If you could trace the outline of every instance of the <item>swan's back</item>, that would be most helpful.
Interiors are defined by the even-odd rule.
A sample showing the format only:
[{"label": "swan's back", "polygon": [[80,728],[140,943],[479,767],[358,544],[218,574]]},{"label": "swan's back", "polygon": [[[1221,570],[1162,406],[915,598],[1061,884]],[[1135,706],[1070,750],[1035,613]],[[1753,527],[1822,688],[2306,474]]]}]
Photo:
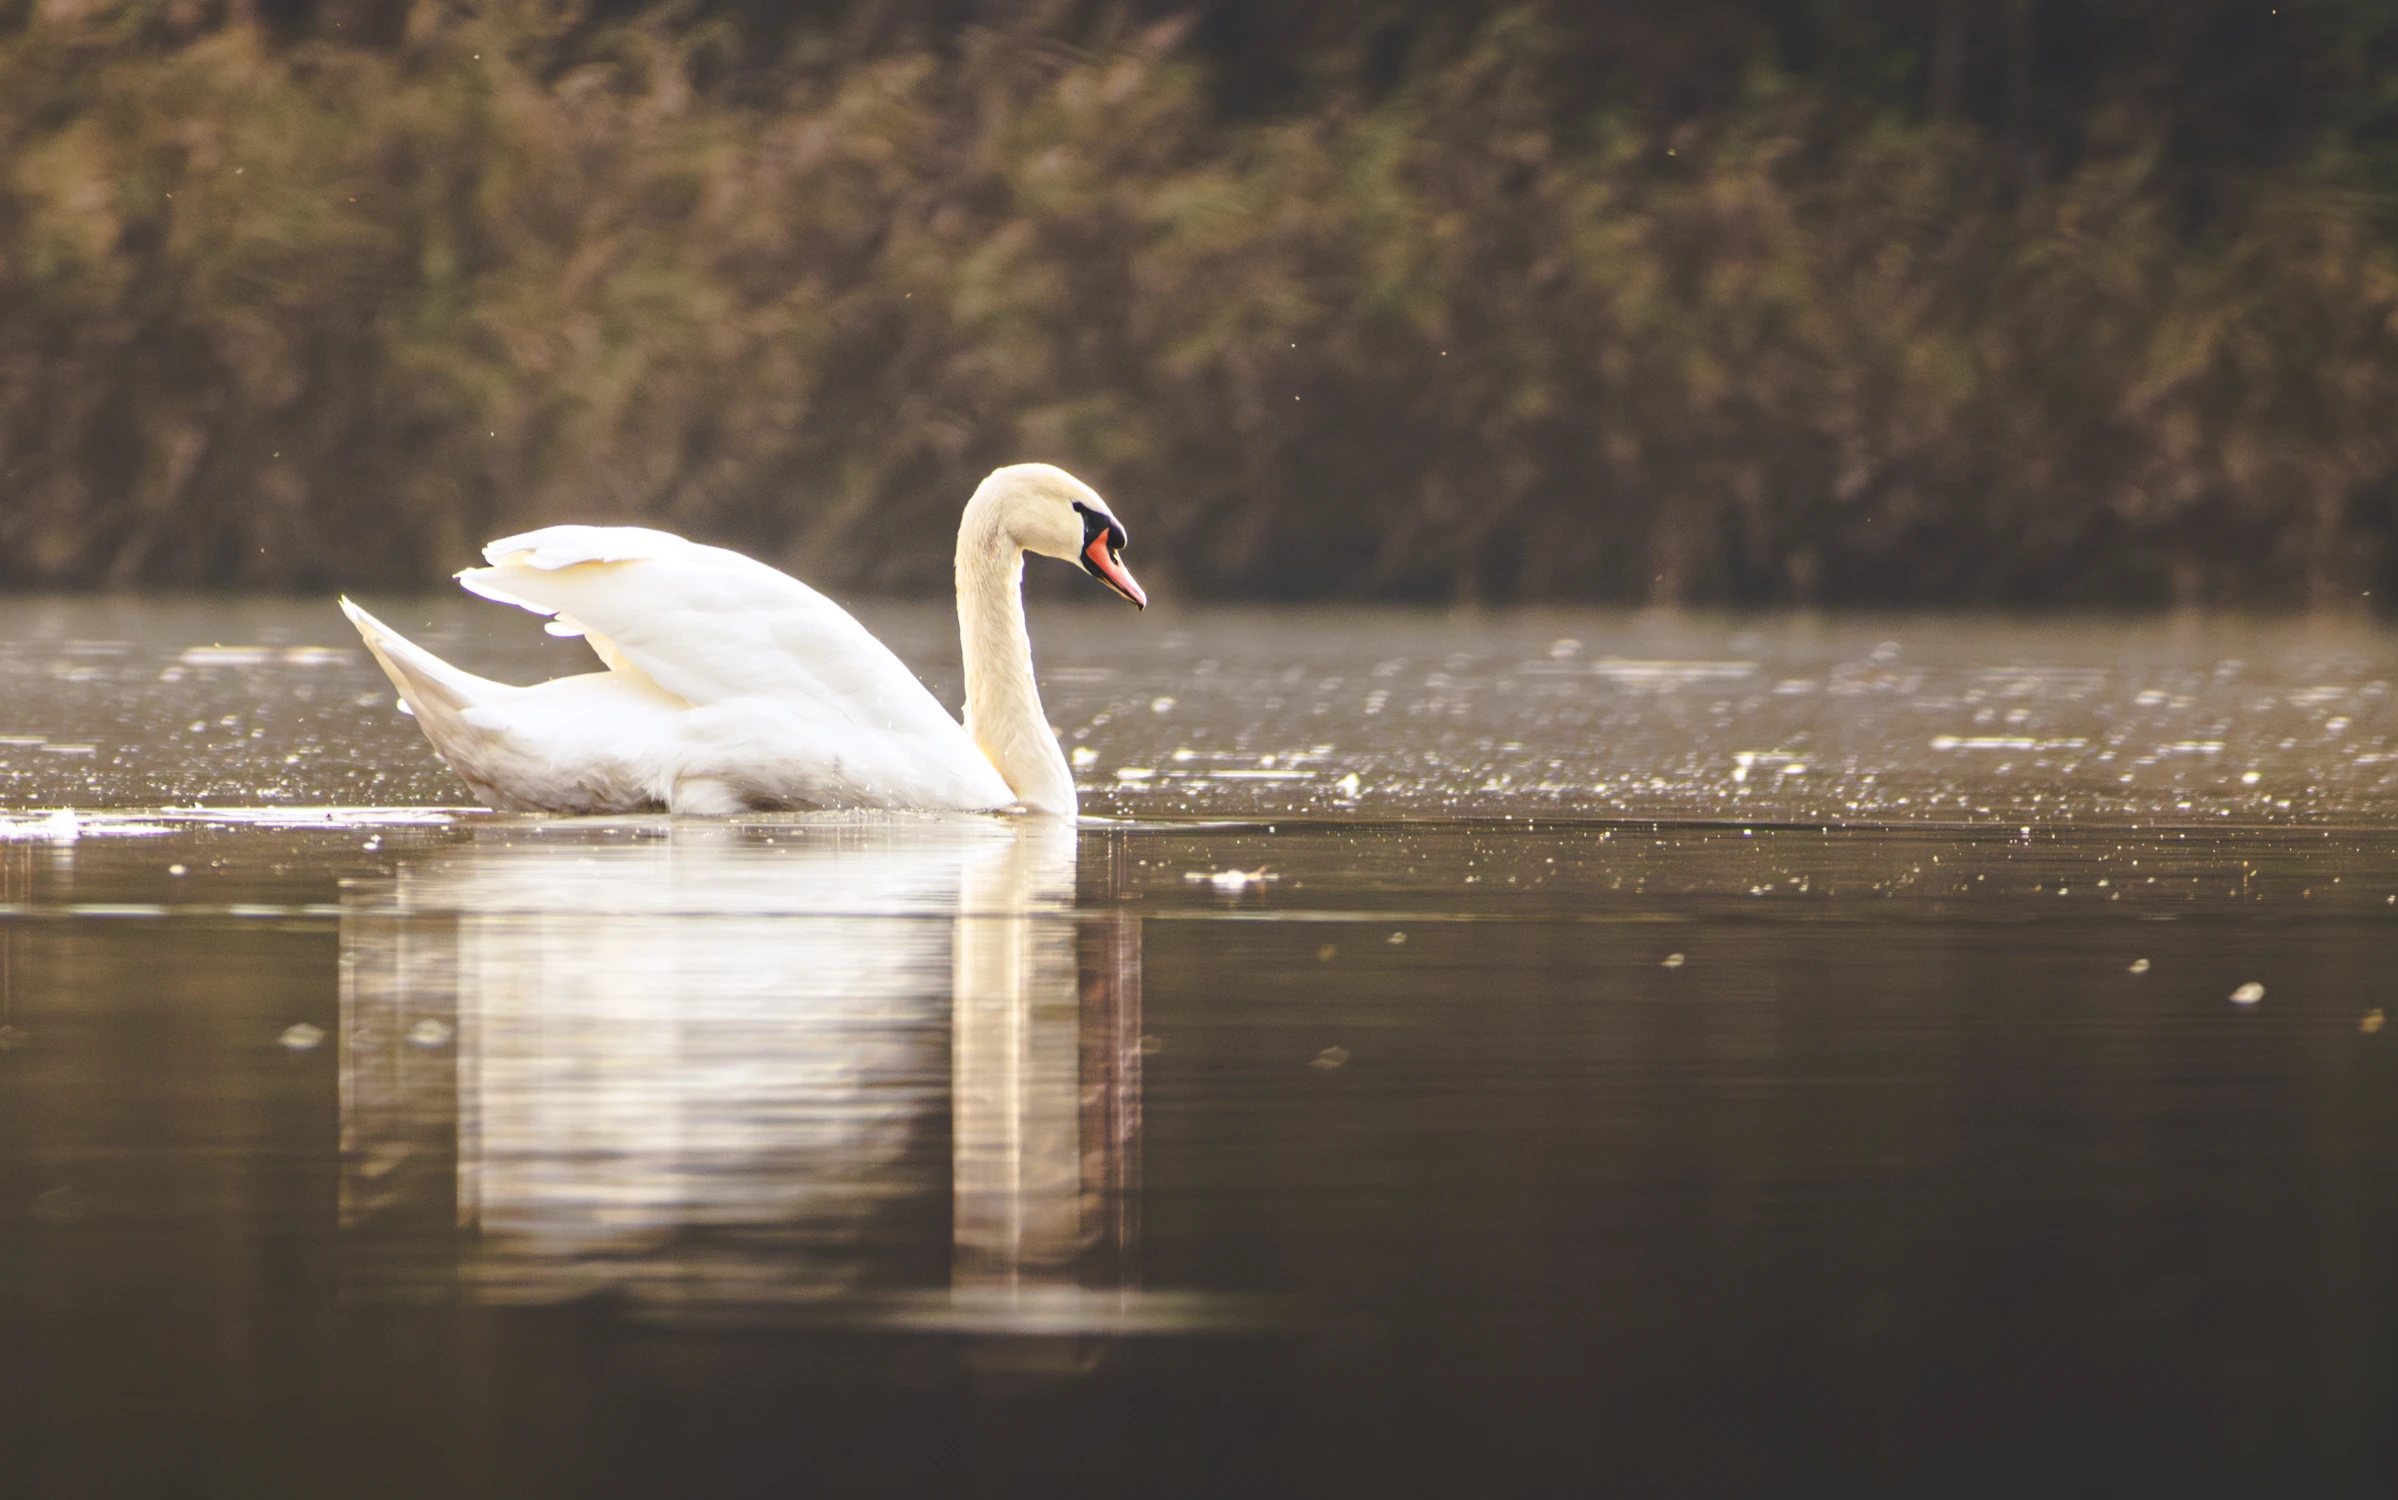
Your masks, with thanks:
[{"label": "swan's back", "polygon": [[873,729],[930,732],[957,725],[901,661],[844,609],[798,580],[746,556],[645,528],[562,525],[495,541],[484,550],[492,566],[461,572],[459,582],[478,595],[561,617],[555,633],[584,633],[605,659],[617,655],[668,691],[697,707],[755,695],[812,703]]},{"label": "swan's back", "polygon": [[703,774],[711,757],[748,770],[781,765],[785,786],[743,786],[744,793],[772,800],[849,805],[999,807],[1015,798],[960,725],[892,652],[838,605],[792,577],[743,555],[646,528],[560,525],[495,541],[485,549],[491,565],[459,574],[462,585],[481,596],[556,617],[553,633],[583,634],[612,670],[688,704],[692,774]]}]

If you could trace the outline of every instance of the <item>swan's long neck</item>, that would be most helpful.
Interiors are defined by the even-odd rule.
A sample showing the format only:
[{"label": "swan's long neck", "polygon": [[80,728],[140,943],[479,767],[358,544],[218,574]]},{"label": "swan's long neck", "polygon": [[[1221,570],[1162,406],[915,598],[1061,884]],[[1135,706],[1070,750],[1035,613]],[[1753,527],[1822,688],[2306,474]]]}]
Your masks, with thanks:
[{"label": "swan's long neck", "polygon": [[1078,808],[1070,768],[1043,712],[1034,675],[1021,590],[1024,550],[1007,531],[996,497],[986,487],[969,504],[960,528],[956,556],[956,581],[965,677],[965,729],[1030,812],[1072,816]]}]

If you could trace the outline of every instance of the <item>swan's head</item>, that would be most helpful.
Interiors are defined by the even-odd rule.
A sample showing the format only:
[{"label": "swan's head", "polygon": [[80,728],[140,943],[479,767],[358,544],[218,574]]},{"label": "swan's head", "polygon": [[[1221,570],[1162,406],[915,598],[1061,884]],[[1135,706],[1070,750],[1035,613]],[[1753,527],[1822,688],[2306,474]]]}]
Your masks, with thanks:
[{"label": "swan's head", "polygon": [[1147,596],[1120,560],[1127,539],[1126,530],[1096,491],[1058,467],[1037,463],[1007,466],[993,472],[982,484],[975,501],[996,505],[1003,530],[1025,551],[1070,561],[1143,609]]}]

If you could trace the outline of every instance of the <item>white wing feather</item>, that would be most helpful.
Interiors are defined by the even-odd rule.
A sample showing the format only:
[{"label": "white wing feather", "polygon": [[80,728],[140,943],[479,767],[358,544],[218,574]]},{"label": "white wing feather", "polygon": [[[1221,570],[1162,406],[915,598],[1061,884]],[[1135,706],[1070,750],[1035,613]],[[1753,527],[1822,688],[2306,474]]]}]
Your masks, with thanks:
[{"label": "white wing feather", "polygon": [[856,800],[895,806],[1001,807],[1015,800],[994,767],[902,661],[844,610],[797,579],[747,557],[644,528],[566,525],[501,539],[485,549],[492,566],[460,573],[460,583],[480,596],[557,617],[556,633],[583,633],[613,672],[639,678],[690,705],[691,774],[707,776],[713,758],[750,783],[759,769],[781,766],[780,785],[746,785],[749,794],[811,802]]}]

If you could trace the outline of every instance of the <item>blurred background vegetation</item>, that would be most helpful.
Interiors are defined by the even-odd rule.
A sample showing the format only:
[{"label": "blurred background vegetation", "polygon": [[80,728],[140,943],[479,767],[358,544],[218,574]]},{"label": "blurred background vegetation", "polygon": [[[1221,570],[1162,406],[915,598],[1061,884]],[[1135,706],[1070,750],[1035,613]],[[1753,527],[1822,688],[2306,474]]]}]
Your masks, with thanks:
[{"label": "blurred background vegetation", "polygon": [[2398,587],[2398,0],[836,0],[0,0],[0,585],[298,588],[429,586],[501,532],[560,519],[645,521],[758,552],[827,587],[941,592],[959,504],[991,465],[1034,457],[1068,464],[1119,503],[1144,580],[1190,596],[1897,603],[2328,604]]}]

